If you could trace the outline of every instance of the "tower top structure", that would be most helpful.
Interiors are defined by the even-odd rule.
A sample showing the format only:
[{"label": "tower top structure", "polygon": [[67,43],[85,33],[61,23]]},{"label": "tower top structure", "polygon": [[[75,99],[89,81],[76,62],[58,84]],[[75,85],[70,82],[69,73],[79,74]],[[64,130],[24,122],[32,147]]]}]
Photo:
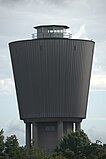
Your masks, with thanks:
[{"label": "tower top structure", "polygon": [[66,32],[66,29],[69,29],[69,27],[65,25],[41,25],[39,26],[35,26],[34,29],[37,29],[37,34],[32,34],[32,38],[38,38],[36,39],[43,38],[66,38],[70,39],[72,35],[71,34]]}]

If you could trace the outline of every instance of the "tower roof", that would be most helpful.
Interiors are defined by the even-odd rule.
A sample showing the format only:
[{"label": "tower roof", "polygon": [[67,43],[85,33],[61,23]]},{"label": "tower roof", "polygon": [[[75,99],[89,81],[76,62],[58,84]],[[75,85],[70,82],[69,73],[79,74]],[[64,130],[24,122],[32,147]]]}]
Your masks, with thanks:
[{"label": "tower roof", "polygon": [[33,27],[36,29],[43,27],[47,27],[45,28],[50,27],[48,28],[53,27],[61,28],[68,29],[69,27],[65,25],[41,25]]}]

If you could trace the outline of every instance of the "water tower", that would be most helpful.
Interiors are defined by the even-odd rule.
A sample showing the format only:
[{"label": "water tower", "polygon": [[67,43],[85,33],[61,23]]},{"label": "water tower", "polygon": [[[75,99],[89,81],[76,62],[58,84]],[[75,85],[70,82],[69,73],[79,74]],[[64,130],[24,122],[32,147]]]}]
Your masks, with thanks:
[{"label": "water tower", "polygon": [[19,109],[20,119],[24,121],[26,125],[26,145],[28,149],[31,144],[31,138],[34,147],[39,147],[42,149],[49,151],[53,150],[58,143],[61,139],[64,134],[70,131],[80,130],[81,126],[80,126],[82,119],[86,119],[87,104],[91,71],[92,63],[94,48],[94,42],[90,40],[72,39],[71,34],[67,33],[68,26],[60,25],[45,25],[41,26],[33,27],[37,30],[37,35],[33,34],[31,40],[25,40],[12,42],[9,44],[12,63],[15,83],[18,103]]}]

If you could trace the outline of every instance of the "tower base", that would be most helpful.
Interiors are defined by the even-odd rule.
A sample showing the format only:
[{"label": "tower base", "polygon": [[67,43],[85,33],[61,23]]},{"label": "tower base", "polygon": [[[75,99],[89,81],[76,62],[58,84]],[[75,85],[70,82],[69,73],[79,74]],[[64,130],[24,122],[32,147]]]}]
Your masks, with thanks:
[{"label": "tower base", "polygon": [[[32,121],[30,120],[24,123],[26,123],[26,147],[29,148],[32,146],[35,148],[39,148],[45,151],[50,152],[54,150],[59,144],[63,136],[64,135],[72,131],[79,131],[81,129],[80,122],[81,124],[81,119],[74,121],[60,119],[56,120],[52,119],[54,120],[42,121],[38,121],[34,120]],[[32,128],[31,130],[31,126],[32,124]]]}]

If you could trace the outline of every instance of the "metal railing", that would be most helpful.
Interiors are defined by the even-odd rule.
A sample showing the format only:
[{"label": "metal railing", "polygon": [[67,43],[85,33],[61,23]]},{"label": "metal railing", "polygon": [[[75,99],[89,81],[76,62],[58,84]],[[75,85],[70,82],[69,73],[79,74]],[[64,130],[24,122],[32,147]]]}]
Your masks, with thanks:
[{"label": "metal railing", "polygon": [[38,33],[33,33],[32,35],[32,39],[46,38],[66,38],[71,39],[72,38],[72,34],[65,32],[61,32],[63,33],[59,32],[60,33],[56,32],[52,32],[54,33],[50,32],[49,33],[47,32],[42,32]]}]

